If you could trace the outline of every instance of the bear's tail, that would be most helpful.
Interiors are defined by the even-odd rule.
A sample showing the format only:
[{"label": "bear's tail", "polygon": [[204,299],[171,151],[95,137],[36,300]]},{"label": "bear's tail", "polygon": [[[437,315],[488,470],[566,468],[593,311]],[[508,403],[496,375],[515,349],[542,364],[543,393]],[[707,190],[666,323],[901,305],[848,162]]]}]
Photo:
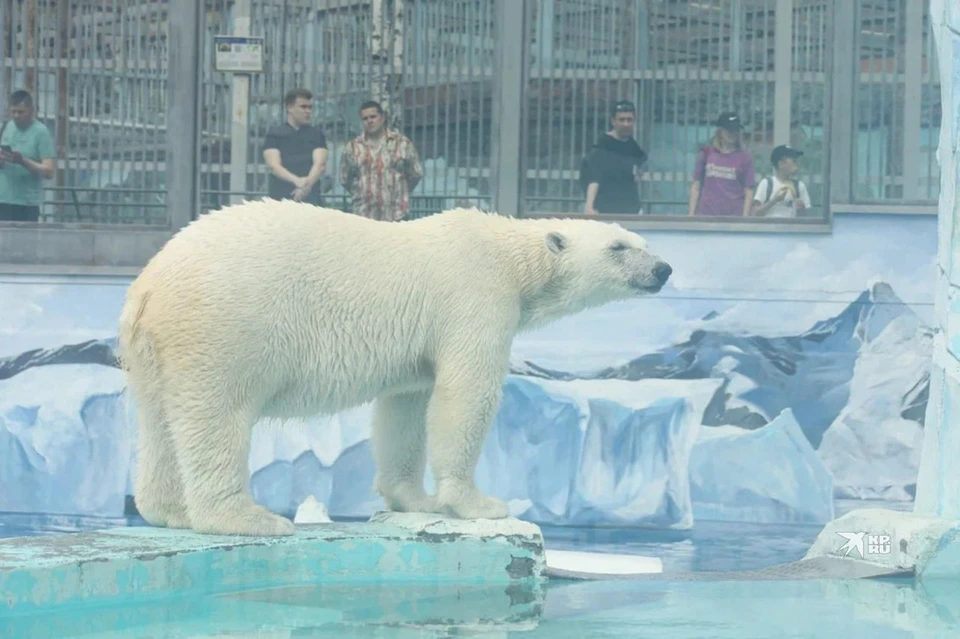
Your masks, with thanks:
[{"label": "bear's tail", "polygon": [[118,330],[116,356],[121,369],[127,373],[129,377],[136,378],[141,377],[152,363],[154,353],[151,339],[142,329],[140,322],[147,303],[150,297],[149,292],[138,293],[132,285],[120,315]]}]

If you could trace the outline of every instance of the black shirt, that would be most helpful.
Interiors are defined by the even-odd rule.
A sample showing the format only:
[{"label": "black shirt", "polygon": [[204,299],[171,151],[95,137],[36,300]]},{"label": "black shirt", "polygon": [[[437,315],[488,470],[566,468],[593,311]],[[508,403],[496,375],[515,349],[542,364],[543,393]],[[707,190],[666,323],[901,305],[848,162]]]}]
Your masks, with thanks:
[{"label": "black shirt", "polygon": [[597,142],[583,159],[581,166],[581,184],[585,192],[590,183],[598,183],[598,190],[594,203],[594,208],[598,213],[619,214],[638,214],[640,207],[640,200],[635,179],[635,172],[647,161],[647,155],[632,137],[621,141],[605,133]]},{"label": "black shirt", "polygon": [[[269,130],[266,136],[263,149],[278,149],[282,166],[295,175],[301,177],[308,175],[313,164],[313,151],[318,148],[327,148],[326,137],[319,127],[308,125],[296,129],[288,123],[284,123]],[[272,199],[289,199],[295,187],[290,183],[277,177],[271,172],[268,177],[268,194]],[[306,200],[316,204],[320,204],[320,180],[313,187]]]}]

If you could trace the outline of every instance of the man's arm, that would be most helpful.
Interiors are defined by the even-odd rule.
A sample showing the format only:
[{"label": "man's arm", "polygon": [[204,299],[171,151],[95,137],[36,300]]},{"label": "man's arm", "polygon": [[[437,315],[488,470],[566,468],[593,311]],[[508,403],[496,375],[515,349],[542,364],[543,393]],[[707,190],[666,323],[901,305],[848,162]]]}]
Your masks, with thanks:
[{"label": "man's arm", "polygon": [[273,148],[265,148],[263,151],[264,162],[274,176],[280,179],[290,183],[296,188],[302,187],[306,182],[305,178],[297,176],[282,166],[280,150]]},{"label": "man's arm", "polygon": [[315,148],[312,153],[312,159],[313,163],[310,171],[308,174],[307,179],[311,185],[312,185],[318,181],[325,171],[328,157],[328,150],[325,148]]},{"label": "man's arm", "polygon": [[316,136],[315,145],[312,152],[312,166],[306,177],[307,185],[303,188],[308,191],[316,182],[320,180],[326,169],[328,154],[327,144],[325,136],[321,130],[316,129],[315,136]]},{"label": "man's arm", "polygon": [[796,199],[796,207],[798,211],[803,211],[809,208],[811,208],[812,204],[806,185],[803,181],[798,181],[799,185],[799,191],[798,196]]},{"label": "man's arm", "polygon": [[701,187],[705,176],[706,162],[706,150],[701,150],[698,154],[695,163],[693,178],[689,192],[688,203],[688,216],[695,216],[700,199],[701,193]]},{"label": "man's arm", "polygon": [[44,158],[39,163],[23,156],[17,152],[15,155],[20,159],[19,163],[30,171],[46,179],[51,179],[54,174],[55,167],[53,158]]},{"label": "man's arm", "polygon": [[412,192],[419,183],[423,176],[423,172],[419,157],[415,147],[410,139],[406,139],[405,146],[405,151],[407,162],[405,177],[408,184],[408,189]]},{"label": "man's arm", "polygon": [[339,157],[339,175],[340,183],[348,193],[353,193],[354,170],[352,153],[351,152],[351,143],[348,142],[344,147]]},{"label": "man's arm", "polygon": [[295,189],[294,196],[294,200],[301,201],[320,179],[325,171],[328,152],[324,146],[320,148],[314,148],[312,154],[312,165],[310,170],[304,180],[304,185]]},{"label": "man's arm", "polygon": [[768,190],[773,188],[773,181],[765,178],[759,184],[753,198],[752,211],[752,216],[763,216],[773,207],[784,200],[786,196],[786,192],[785,188],[780,189],[777,193],[772,194],[768,194]]},{"label": "man's arm", "polygon": [[311,156],[312,160],[312,166],[306,177],[307,185],[303,188],[308,191],[315,184],[318,182],[326,170],[328,155],[328,151],[326,138],[321,128],[317,127],[310,129],[313,143],[313,148]]},{"label": "man's arm", "polygon": [[599,182],[590,182],[587,188],[585,201],[584,212],[587,215],[597,215],[597,212],[594,207],[595,199],[599,189]]},{"label": "man's arm", "polygon": [[745,197],[742,212],[742,217],[750,217],[753,206],[754,188],[746,188],[744,191],[744,195]]},{"label": "man's arm", "polygon": [[306,181],[304,177],[297,176],[285,168],[282,164],[282,157],[279,147],[279,143],[278,134],[275,129],[267,133],[264,143],[262,155],[266,165],[273,175],[279,179],[287,182],[291,184],[296,188],[303,187]]},{"label": "man's arm", "polygon": [[46,179],[51,179],[55,171],[55,151],[52,138],[48,131],[41,135],[39,152],[40,160],[39,162],[26,157],[18,152],[11,154],[14,161],[20,164],[33,173],[38,175]]},{"label": "man's arm", "polygon": [[756,188],[756,179],[754,166],[752,156],[748,156],[744,164],[745,164],[743,171],[744,175],[743,182],[745,186],[744,193],[744,200],[742,213],[743,217],[750,217],[753,207],[753,201]]}]

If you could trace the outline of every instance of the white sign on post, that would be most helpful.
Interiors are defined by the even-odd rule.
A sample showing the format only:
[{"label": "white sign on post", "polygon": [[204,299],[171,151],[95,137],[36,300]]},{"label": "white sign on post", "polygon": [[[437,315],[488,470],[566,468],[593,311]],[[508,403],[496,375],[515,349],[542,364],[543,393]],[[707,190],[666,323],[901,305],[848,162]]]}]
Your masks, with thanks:
[{"label": "white sign on post", "polygon": [[215,57],[215,70],[228,73],[262,73],[264,66],[264,38],[257,36],[232,36],[218,35],[214,37]]}]

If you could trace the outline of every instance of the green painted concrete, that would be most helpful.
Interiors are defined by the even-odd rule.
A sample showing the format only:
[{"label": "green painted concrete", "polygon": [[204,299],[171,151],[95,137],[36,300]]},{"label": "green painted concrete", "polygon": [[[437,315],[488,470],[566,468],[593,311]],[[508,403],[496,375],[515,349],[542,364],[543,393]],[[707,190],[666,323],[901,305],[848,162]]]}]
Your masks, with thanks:
[{"label": "green painted concrete", "polygon": [[464,521],[423,514],[383,513],[364,523],[299,525],[295,536],[278,538],[208,536],[186,531],[155,528],[119,528],[94,532],[0,540],[0,617],[73,607],[112,606],[276,587],[310,584],[456,584],[506,587],[540,582],[545,570],[542,534],[537,526],[513,519]]}]

